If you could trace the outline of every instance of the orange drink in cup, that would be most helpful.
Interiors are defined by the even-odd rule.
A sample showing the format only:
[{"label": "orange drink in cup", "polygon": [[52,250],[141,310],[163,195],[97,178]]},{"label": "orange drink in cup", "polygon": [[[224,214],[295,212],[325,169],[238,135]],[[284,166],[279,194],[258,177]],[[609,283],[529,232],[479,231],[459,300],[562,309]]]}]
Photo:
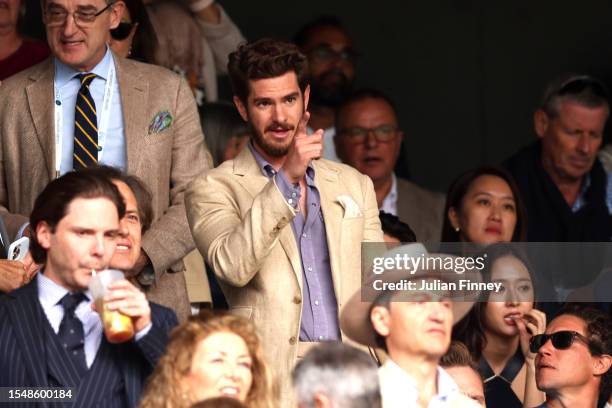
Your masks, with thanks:
[{"label": "orange drink in cup", "polygon": [[132,338],[135,333],[132,320],[130,317],[123,314],[118,311],[109,310],[107,306],[104,302],[104,296],[106,295],[108,285],[112,282],[125,279],[123,272],[111,269],[107,269],[96,273],[92,277],[89,287],[93,296],[97,311],[102,321],[105,335],[109,343],[122,343]]}]

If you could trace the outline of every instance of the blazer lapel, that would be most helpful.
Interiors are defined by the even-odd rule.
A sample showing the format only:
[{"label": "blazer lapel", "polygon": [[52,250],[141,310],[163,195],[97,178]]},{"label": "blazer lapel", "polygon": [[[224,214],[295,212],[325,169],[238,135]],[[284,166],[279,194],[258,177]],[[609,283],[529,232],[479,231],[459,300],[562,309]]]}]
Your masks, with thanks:
[{"label": "blazer lapel", "polygon": [[340,267],[342,242],[342,222],[344,213],[341,204],[337,201],[338,187],[338,173],[322,165],[317,161],[313,161],[313,166],[315,170],[315,184],[320,193],[321,201],[321,207],[325,224],[331,270],[335,293],[339,300],[341,296],[341,271]]},{"label": "blazer lapel", "polygon": [[138,174],[138,170],[147,133],[148,120],[153,119],[147,117],[147,104],[149,92],[149,83],[138,75],[138,73],[131,69],[122,58],[113,55],[116,65],[123,113],[124,131],[127,148],[127,167],[126,172],[133,174]]},{"label": "blazer lapel", "polygon": [[39,70],[32,72],[29,80],[34,81],[26,87],[26,93],[30,112],[40,145],[42,149],[49,175],[50,180],[55,177],[55,146],[54,138],[55,134],[54,123],[54,102],[55,98],[54,91],[54,79],[55,71],[53,58],[49,58],[45,63],[41,65]]},{"label": "blazer lapel", "polygon": [[5,296],[14,296],[15,300],[8,303],[7,307],[11,310],[10,317],[15,332],[16,342],[21,349],[27,372],[31,380],[31,385],[43,387],[48,385],[46,370],[46,357],[45,348],[43,344],[44,334],[44,321],[41,319],[46,319],[38,301],[36,278],[31,283],[15,292]]},{"label": "blazer lapel", "polygon": [[[238,177],[239,183],[246,189],[253,198],[257,196],[269,181],[262,173],[250,149],[246,146],[234,160],[234,174],[244,177]],[[279,241],[291,264],[295,274],[300,290],[302,290],[302,270],[301,259],[293,231],[291,225],[287,224],[282,230],[279,236]]]}]

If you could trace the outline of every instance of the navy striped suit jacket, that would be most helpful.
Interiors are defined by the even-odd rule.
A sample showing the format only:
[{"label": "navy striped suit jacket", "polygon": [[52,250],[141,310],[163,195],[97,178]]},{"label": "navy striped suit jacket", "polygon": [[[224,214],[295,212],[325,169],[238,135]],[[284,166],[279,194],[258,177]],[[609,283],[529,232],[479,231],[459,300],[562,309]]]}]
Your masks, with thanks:
[{"label": "navy striped suit jacket", "polygon": [[[0,297],[0,387],[42,387],[49,386],[49,369],[55,373],[54,377],[62,386],[73,387],[82,381],[72,365],[61,358],[61,353],[49,352],[54,349],[49,344],[45,344],[45,327],[48,323],[38,299],[36,278],[31,283],[6,295]],[[134,407],[138,404],[146,377],[151,373],[153,368],[166,347],[169,331],[178,324],[175,313],[170,309],[151,303],[152,319],[153,326],[148,334],[137,342],[129,342],[117,345],[109,345],[104,338],[95,360],[108,359],[113,361],[96,361],[91,367],[87,381],[83,380],[76,393],[76,402],[67,404],[39,403],[20,403],[20,407],[50,407],[59,406],[80,407],[109,406],[101,401],[108,397],[104,384],[110,383],[111,376],[121,375],[125,394],[121,404],[114,400],[112,406]]]}]

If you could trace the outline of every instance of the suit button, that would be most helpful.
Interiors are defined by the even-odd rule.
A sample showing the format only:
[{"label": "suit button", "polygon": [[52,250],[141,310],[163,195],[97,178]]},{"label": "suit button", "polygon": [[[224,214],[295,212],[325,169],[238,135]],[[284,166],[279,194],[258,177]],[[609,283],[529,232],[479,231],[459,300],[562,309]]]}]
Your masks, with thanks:
[{"label": "suit button", "polygon": [[296,296],[293,298],[293,302],[296,304],[300,304],[301,302],[301,298],[300,296]]},{"label": "suit button", "polygon": [[296,343],[296,337],[292,336],[291,338],[290,336],[289,343],[291,345],[295,345]]}]

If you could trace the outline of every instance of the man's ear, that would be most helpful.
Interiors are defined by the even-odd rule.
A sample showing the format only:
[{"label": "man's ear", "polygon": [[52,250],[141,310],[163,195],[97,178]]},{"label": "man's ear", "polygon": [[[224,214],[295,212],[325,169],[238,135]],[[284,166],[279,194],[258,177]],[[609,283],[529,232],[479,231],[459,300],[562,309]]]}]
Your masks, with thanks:
[{"label": "man's ear", "polygon": [[248,113],[246,107],[240,98],[234,95],[233,100],[234,104],[236,107],[240,115],[245,122],[248,122]]},{"label": "man's ear", "polygon": [[550,124],[550,118],[543,110],[539,109],[534,114],[534,127],[535,131],[539,138],[543,138]]},{"label": "man's ear", "polygon": [[375,332],[384,337],[388,336],[390,332],[390,313],[387,307],[381,306],[374,306],[371,311],[370,316],[370,320]]},{"label": "man's ear", "polygon": [[310,89],[310,85],[307,85],[304,91],[303,100],[304,98],[304,110],[306,111],[308,107],[309,103]]},{"label": "man's ear", "polygon": [[598,376],[603,376],[609,371],[612,364],[612,356],[606,354],[599,356],[594,356],[594,374]]},{"label": "man's ear", "polygon": [[51,237],[53,233],[52,228],[44,221],[39,222],[37,225],[35,234],[35,238],[43,249],[48,250],[51,245]]},{"label": "man's ear", "polygon": [[120,0],[116,2],[111,6],[109,11],[110,15],[110,23],[111,21],[110,29],[112,29],[117,28],[119,24],[121,21],[121,17],[123,13],[125,7],[125,3]]}]

